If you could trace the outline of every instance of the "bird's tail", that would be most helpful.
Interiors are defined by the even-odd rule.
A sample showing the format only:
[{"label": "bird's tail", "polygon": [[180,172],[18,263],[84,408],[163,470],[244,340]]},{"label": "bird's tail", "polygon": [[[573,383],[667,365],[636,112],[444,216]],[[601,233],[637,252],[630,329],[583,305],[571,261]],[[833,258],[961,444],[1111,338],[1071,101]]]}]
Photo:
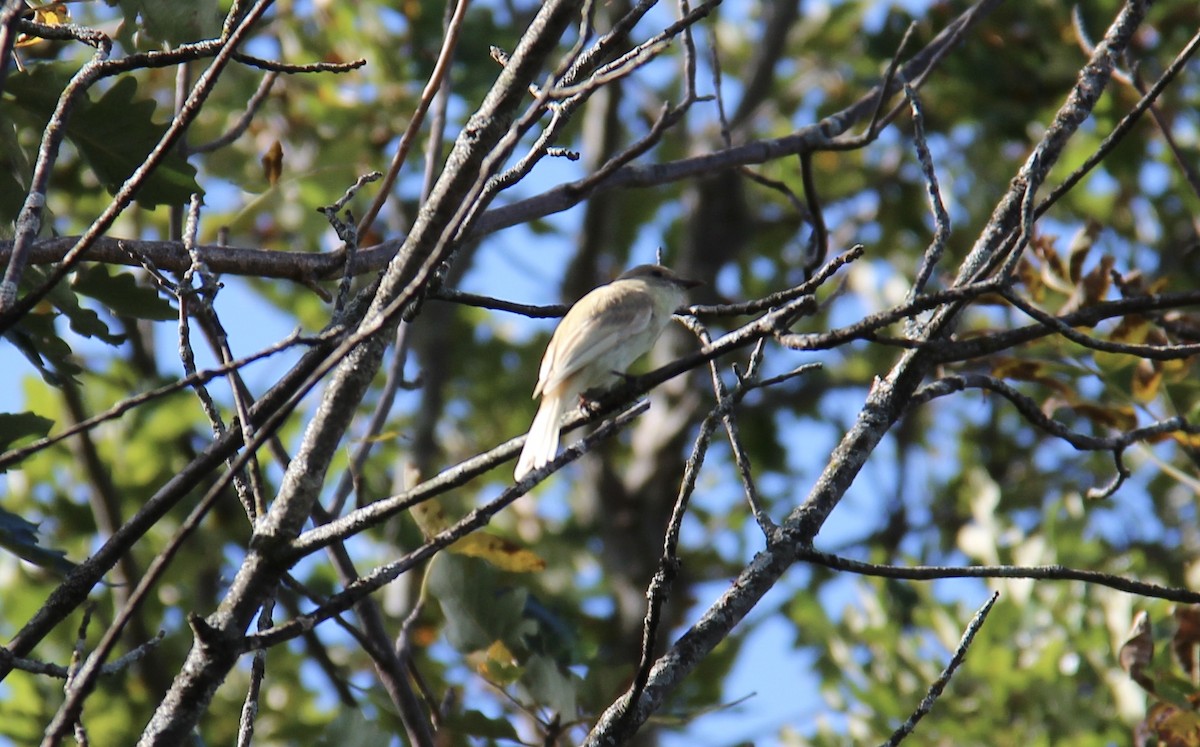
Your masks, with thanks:
[{"label": "bird's tail", "polygon": [[531,471],[544,465],[553,459],[557,453],[560,436],[560,422],[562,414],[562,401],[560,396],[547,395],[542,400],[529,431],[527,438],[515,469],[515,479],[519,481]]}]

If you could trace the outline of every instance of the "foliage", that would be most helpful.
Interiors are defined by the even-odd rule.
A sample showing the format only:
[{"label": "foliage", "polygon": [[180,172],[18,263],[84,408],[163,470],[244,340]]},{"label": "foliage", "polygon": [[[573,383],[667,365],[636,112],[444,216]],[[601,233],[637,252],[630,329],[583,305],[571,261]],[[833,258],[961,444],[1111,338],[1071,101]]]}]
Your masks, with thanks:
[{"label": "foliage", "polygon": [[[912,740],[922,744],[1198,744],[1195,609],[1200,391],[1192,362],[1200,336],[1197,147],[1198,69],[1192,61],[1081,182],[1028,217],[996,207],[1034,179],[1036,206],[1091,158],[1200,26],[1195,2],[1161,0],[1116,57],[1117,75],[1037,179],[1028,163],[1123,3],[1023,2],[657,4],[627,32],[605,37],[637,5],[592,2],[582,50],[606,38],[595,67],[642,45],[622,66],[560,86],[581,28],[578,12],[514,90],[536,22],[560,2],[471,3],[459,23],[442,3],[275,3],[209,89],[183,134],[144,179],[137,169],[188,115],[181,101],[216,61],[228,2],[71,3],[69,20],[114,44],[105,62],[57,9],[26,15],[65,36],[38,40],[31,25],[0,88],[0,267],[27,245],[14,307],[0,309],[0,589],[0,633],[24,664],[0,656],[0,736],[22,745],[40,739],[64,702],[62,679],[76,645],[90,652],[127,609],[112,659],[137,654],[97,680],[79,719],[95,744],[172,743],[163,722],[191,731],[167,691],[206,693],[197,729],[205,744],[235,742],[245,699],[261,683],[253,734],[259,744],[419,742],[435,730],[437,744],[571,743],[641,725],[639,743],[879,744],[901,728],[959,647],[965,626],[992,590],[1001,595]],[[511,456],[535,409],[529,397],[555,311],[510,305],[567,303],[630,265],[653,260],[657,246],[680,273],[705,280],[692,315],[717,342],[747,336],[715,363],[735,405],[723,411],[704,361],[668,381],[635,379],[625,400],[656,382],[648,412],[585,443],[586,453],[523,498],[511,491]],[[1107,575],[1103,583],[1043,577],[885,578],[783,556],[816,537],[816,548],[883,567],[1056,566]],[[378,216],[359,227],[348,302],[340,306],[343,244],[327,215],[354,226],[380,192],[371,182],[324,215],[364,173],[386,170],[412,121],[417,136]],[[942,50],[925,74],[906,78],[922,116],[897,86],[869,130],[875,97],[892,59],[919,67],[925,49]],[[635,372],[648,373],[701,347],[678,326]],[[997,250],[976,288],[957,279],[993,233],[1020,257]],[[772,317],[787,300],[729,313],[713,308],[800,287],[795,314]],[[603,714],[640,679],[647,711],[624,721]],[[919,148],[926,145],[949,222],[935,219]],[[107,210],[116,211],[81,263],[67,253]],[[433,77],[448,25],[458,32],[441,97]],[[62,97],[87,64],[105,70],[62,114]],[[63,141],[46,166],[44,211],[31,196],[51,135]],[[912,284],[943,229],[950,229],[927,287]],[[390,346],[339,344],[378,321]],[[247,417],[261,441],[246,464],[234,463]],[[750,508],[734,450],[743,450],[761,513]],[[674,549],[668,528],[679,495],[689,498]],[[954,45],[938,36],[979,8]],[[204,195],[193,235],[186,219],[190,195]],[[282,349],[241,367],[230,362],[277,344]],[[692,10],[662,45],[646,43]],[[763,650],[783,626],[787,650]]]}]

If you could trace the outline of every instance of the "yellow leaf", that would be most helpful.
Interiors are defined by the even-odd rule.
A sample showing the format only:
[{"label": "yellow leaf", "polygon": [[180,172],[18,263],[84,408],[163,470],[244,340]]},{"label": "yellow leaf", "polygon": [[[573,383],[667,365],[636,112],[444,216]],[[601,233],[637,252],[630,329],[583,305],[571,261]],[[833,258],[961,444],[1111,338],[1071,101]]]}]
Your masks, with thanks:
[{"label": "yellow leaf", "polygon": [[1190,357],[1186,359],[1180,359],[1161,361],[1158,362],[1161,369],[1168,381],[1173,383],[1177,383],[1191,377],[1191,365],[1193,358]]},{"label": "yellow leaf", "polygon": [[423,536],[428,539],[447,529],[450,525],[446,518],[445,513],[439,501],[435,499],[431,499],[411,507],[410,511]]},{"label": "yellow leaf", "polygon": [[1156,397],[1163,378],[1163,372],[1152,361],[1142,359],[1134,369],[1132,379],[1132,395],[1135,401],[1144,404],[1150,402]]},{"label": "yellow leaf", "polygon": [[[63,3],[53,3],[39,7],[33,9],[33,21],[48,26],[64,25],[70,22],[70,16],[69,11]],[[20,34],[14,46],[18,48],[37,44],[45,40],[39,37]]]},{"label": "yellow leaf", "polygon": [[[546,562],[533,552],[511,541],[483,531],[476,531],[448,546],[447,550],[460,555],[482,559],[500,570],[521,573],[543,571],[546,566]],[[411,507],[410,512],[424,537],[428,539],[448,529],[451,525],[439,501],[431,499]]]},{"label": "yellow leaf", "polygon": [[483,532],[476,532],[459,540],[448,548],[452,552],[466,556],[479,558],[503,571],[514,572],[535,572],[545,570],[546,562],[532,551],[508,540]]},{"label": "yellow leaf", "polygon": [[[1144,344],[1151,329],[1150,321],[1145,317],[1138,315],[1131,315],[1124,317],[1109,337],[1110,342],[1125,344]],[[1118,370],[1137,363],[1140,359],[1134,355],[1121,353],[1113,353],[1096,351],[1093,355],[1097,365],[1103,370],[1110,371]]]},{"label": "yellow leaf", "polygon": [[1003,378],[1030,381],[1040,380],[1046,373],[1045,363],[1038,361],[1014,358],[1000,358],[992,368],[992,375],[998,378]]},{"label": "yellow leaf", "polygon": [[518,679],[521,673],[520,665],[515,656],[502,641],[496,640],[486,649],[470,653],[467,657],[468,661],[479,674],[496,684],[510,684]]}]

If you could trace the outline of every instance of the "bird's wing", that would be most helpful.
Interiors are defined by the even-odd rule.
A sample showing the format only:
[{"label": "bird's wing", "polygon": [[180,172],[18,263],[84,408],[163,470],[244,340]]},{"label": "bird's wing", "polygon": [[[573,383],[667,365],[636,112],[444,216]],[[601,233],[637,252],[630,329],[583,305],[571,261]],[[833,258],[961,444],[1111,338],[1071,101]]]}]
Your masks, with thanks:
[{"label": "bird's wing", "polygon": [[651,322],[654,311],[652,300],[643,292],[622,292],[612,284],[595,289],[589,295],[600,294],[596,304],[587,304],[589,311],[581,310],[582,302],[573,306],[554,333],[543,358],[534,395],[553,389],[569,376],[609,352],[624,340],[644,331]]}]

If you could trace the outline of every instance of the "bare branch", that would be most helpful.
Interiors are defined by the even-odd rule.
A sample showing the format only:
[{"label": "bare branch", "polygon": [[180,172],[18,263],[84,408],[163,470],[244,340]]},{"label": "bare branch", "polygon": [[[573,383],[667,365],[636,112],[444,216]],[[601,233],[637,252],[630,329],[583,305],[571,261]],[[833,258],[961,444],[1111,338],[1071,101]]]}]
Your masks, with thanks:
[{"label": "bare branch", "polygon": [[937,699],[942,693],[956,670],[963,662],[975,635],[982,626],[989,612],[999,596],[999,592],[994,592],[986,603],[980,608],[967,627],[950,661],[939,676],[930,686],[926,695],[913,713],[893,734],[884,744],[884,747],[894,747],[911,734],[916,725],[932,708]]},{"label": "bare branch", "polygon": [[867,563],[808,548],[799,548],[796,557],[802,561],[815,563],[832,569],[850,572],[866,576],[923,581],[953,578],[1019,578],[1041,580],[1079,581],[1145,597],[1190,604],[1200,604],[1200,592],[1180,588],[1168,587],[1102,572],[1070,568],[1059,565],[1035,566],[900,566]]},{"label": "bare branch", "polygon": [[357,225],[358,233],[363,234],[369,229],[388,198],[401,169],[424,121],[425,116],[437,93],[453,59],[469,0],[456,0],[455,10],[447,29],[434,67],[418,101],[417,106],[401,138],[375,200]]},{"label": "bare branch", "polygon": [[236,122],[221,136],[207,143],[188,148],[189,153],[209,153],[231,144],[244,133],[267,98],[279,73],[271,71],[265,75]]},{"label": "bare branch", "polygon": [[[920,350],[908,350],[886,376],[876,379],[853,426],[844,436],[804,503],[792,512],[771,542],[745,566],[734,582],[655,663],[642,696],[636,704],[628,703],[625,695],[602,715],[585,742],[589,747],[623,743],[672,691],[750,610],[790,566],[794,549],[809,544],[882,438],[903,413],[909,399],[934,364]],[[1125,48],[1148,8],[1145,2],[1127,2],[1101,44],[1106,53],[1088,65],[1024,171],[1025,184],[1013,185],[960,270],[956,285],[967,284],[995,260],[999,248],[1011,230],[1026,185],[1038,183],[1057,158],[1069,137],[1095,104],[1112,67],[1113,58]],[[953,326],[957,308],[941,309],[928,326],[933,340]],[[994,3],[979,3],[971,11],[983,12],[994,7]],[[631,715],[617,719],[628,708]]]},{"label": "bare branch", "polygon": [[[926,140],[923,109],[915,91],[905,83],[904,91],[911,107],[914,127],[914,143],[925,180],[926,191],[935,225],[934,237],[924,254],[918,272],[907,297],[908,302],[912,300],[923,291],[944,251],[950,235],[950,219],[943,202],[935,170]],[[914,336],[918,330],[910,328],[910,336]]]},{"label": "bare branch", "polygon": [[5,469],[46,448],[82,432],[89,430],[102,423],[119,417],[137,407],[165,396],[194,386],[198,383],[205,383],[255,362],[296,346],[314,344],[320,339],[301,337],[297,331],[278,343],[254,354],[212,369],[200,371],[176,381],[122,401],[105,411],[78,423],[57,434],[40,439],[22,447],[11,449],[0,454],[0,469]]},{"label": "bare branch", "polygon": [[[595,447],[600,442],[611,437],[645,410],[647,403],[643,402],[630,408],[616,418],[606,421],[594,432],[563,450],[552,462],[532,472],[521,481],[502,492],[500,496],[473,510],[453,525],[429,539],[424,545],[393,562],[378,568],[331,597],[318,609],[267,631],[246,636],[243,648],[249,650],[276,645],[296,637],[323,621],[352,607],[357,601],[375,591],[459,539],[485,526],[495,514],[523,495],[541,479]],[[327,525],[332,532],[324,531],[326,527],[305,533],[292,544],[292,556],[299,557],[336,539],[342,534],[347,520],[357,521],[381,500]],[[414,506],[421,498],[388,507],[398,511]],[[514,454],[520,442],[510,441],[505,447],[511,446]],[[428,482],[410,492],[418,492]]]},{"label": "bare branch", "polygon": [[77,99],[104,73],[113,70],[101,68],[111,46],[111,41],[77,74],[59,100],[55,115],[58,126],[48,127],[38,159],[38,164],[19,223],[12,256],[0,288],[0,332],[6,331],[59,283],[81,259],[88,247],[105,232],[132,201],[138,189],[171,151],[195,118],[236,49],[247,37],[272,0],[258,0],[222,43],[221,47],[154,148],[118,189],[112,201],[65,256],[42,286],[30,292],[19,301],[14,300],[25,260],[23,255],[40,227],[50,171],[56,159],[65,129],[64,120]]}]

